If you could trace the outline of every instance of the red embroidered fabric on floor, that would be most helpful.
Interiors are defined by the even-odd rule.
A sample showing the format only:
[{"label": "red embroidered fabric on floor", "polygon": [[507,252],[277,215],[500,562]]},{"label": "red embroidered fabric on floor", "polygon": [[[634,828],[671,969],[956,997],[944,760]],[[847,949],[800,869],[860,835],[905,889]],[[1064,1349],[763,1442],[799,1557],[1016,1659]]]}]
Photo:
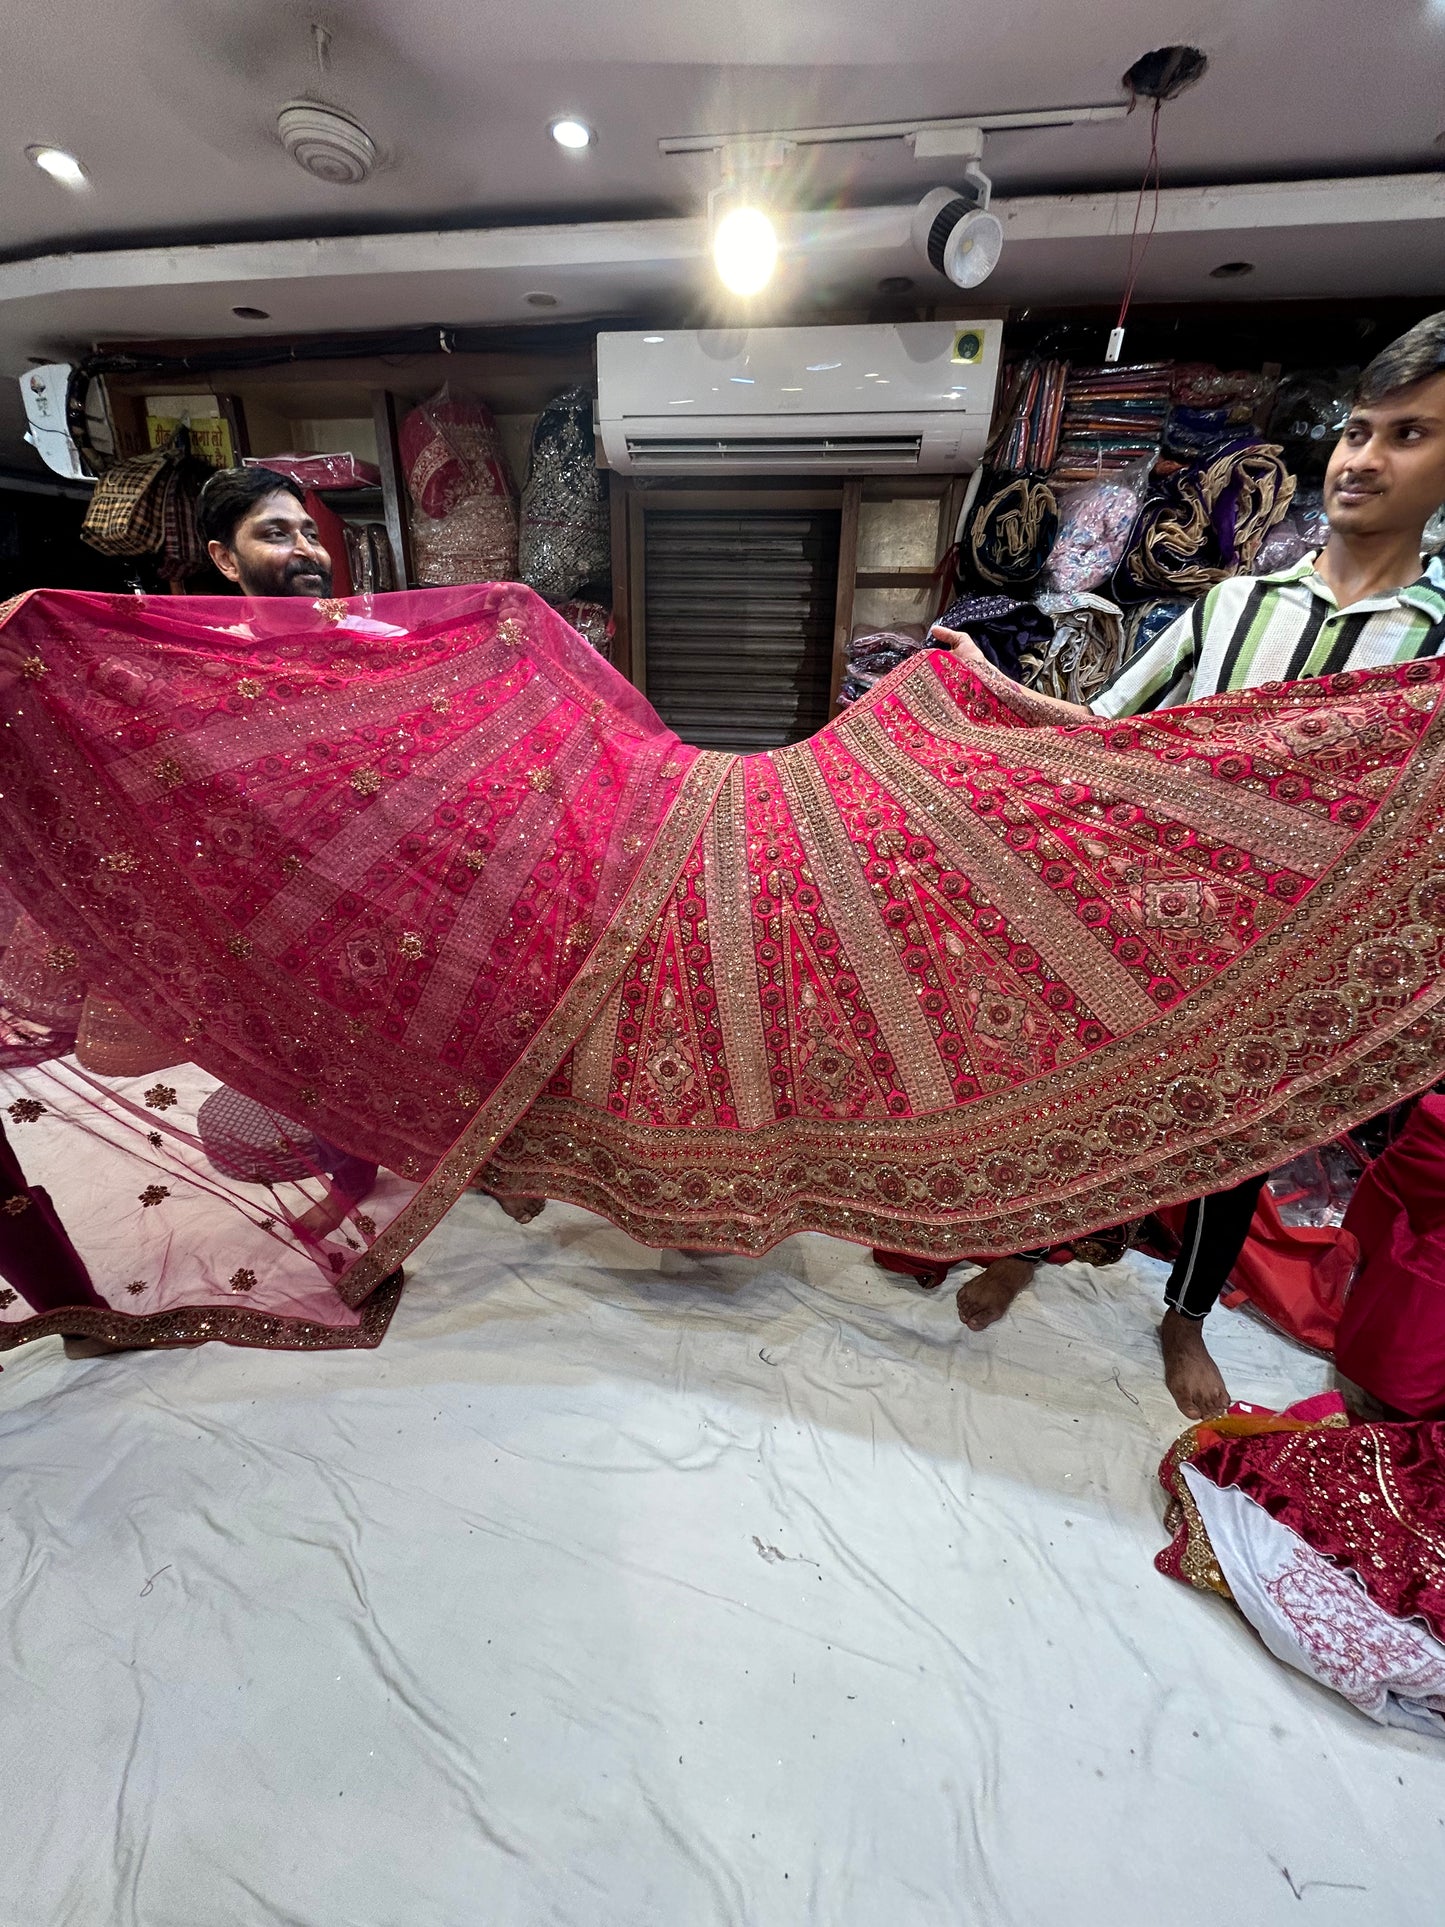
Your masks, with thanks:
[{"label": "red embroidered fabric on floor", "polygon": [[1445,1639],[1445,1423],[1325,1425],[1248,1437],[1218,1436],[1222,1428],[1201,1427],[1199,1448],[1185,1457],[1215,1487],[1237,1487],[1319,1553],[1357,1574],[1372,1600],[1395,1618],[1420,1617],[1436,1635]]},{"label": "red embroidered fabric on floor", "polygon": [[[143,1158],[174,1180],[131,1215],[156,1250],[161,1222],[205,1189],[209,1213],[163,1239],[167,1315],[246,1342],[283,1343],[288,1289],[327,1343],[319,1290],[349,1318],[481,1168],[489,1189],[589,1204],[650,1243],[758,1251],[802,1228],[942,1257],[1053,1242],[1269,1167],[1428,1084],[1445,1071],[1445,668],[1435,662],[1239,694],[1144,718],[1054,727],[1027,693],[932,651],[911,659],[807,744],[744,758],[682,746],[640,696],[534,595],[510,585],[303,604],[30,594],[0,626],[0,816],[7,884],[57,985],[102,995],[174,1052],[179,1069],[151,1088],[83,1072],[69,1056],[12,1073],[65,1087],[55,1109],[25,1084],[13,1143],[32,1183],[46,1183],[106,1302],[125,1307],[123,1242],[98,1267],[52,1166],[37,1178],[28,1147],[79,1123],[107,1160]],[[269,1110],[288,1158],[338,1151],[385,1167],[376,1195],[318,1233],[298,1199],[226,1176],[207,1163],[193,1112],[224,1083]],[[272,1242],[277,1277],[233,1258],[220,1217]],[[0,1345],[42,1323],[7,1305]],[[24,1003],[5,980],[16,1032]]]}]

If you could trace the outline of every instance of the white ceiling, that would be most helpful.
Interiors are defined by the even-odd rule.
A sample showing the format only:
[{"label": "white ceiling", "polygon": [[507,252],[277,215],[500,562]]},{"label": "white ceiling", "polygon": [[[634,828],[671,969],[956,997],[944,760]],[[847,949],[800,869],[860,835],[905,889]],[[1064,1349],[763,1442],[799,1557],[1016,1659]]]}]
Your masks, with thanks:
[{"label": "white ceiling", "polygon": [[[190,240],[520,219],[691,212],[710,163],[658,155],[664,134],[940,115],[1118,99],[1122,69],[1151,46],[1193,40],[1211,57],[1207,79],[1164,112],[1165,179],[1176,182],[1281,178],[1429,167],[1445,160],[1434,138],[1445,129],[1445,0],[896,0],[712,0],[355,0],[323,7],[277,0],[13,0],[0,21],[0,70],[10,76],[0,151],[0,255],[142,236]],[[1002,192],[1126,185],[1139,177],[1148,142],[1145,115],[1118,124],[990,137],[987,160]],[[388,154],[388,166],[360,188],[328,187],[302,174],[273,138],[276,108],[301,92],[319,92],[359,116]],[[890,199],[925,184],[907,148],[813,151],[790,174],[801,203]],[[91,169],[92,189],[77,196],[35,171],[23,151],[32,140],[67,146]],[[547,138],[547,121],[562,110],[581,113],[599,130],[596,148],[573,159]],[[331,73],[318,81],[307,22],[320,16],[334,31]]]}]

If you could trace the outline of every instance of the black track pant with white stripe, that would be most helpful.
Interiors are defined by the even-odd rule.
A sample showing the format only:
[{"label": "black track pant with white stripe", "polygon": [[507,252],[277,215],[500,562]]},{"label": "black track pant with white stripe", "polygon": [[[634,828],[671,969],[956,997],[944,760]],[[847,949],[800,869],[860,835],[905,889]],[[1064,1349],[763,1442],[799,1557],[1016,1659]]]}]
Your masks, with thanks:
[{"label": "black track pant with white stripe", "polygon": [[1203,1319],[1217,1302],[1242,1251],[1266,1175],[1250,1177],[1233,1188],[1192,1201],[1187,1208],[1181,1248],[1165,1288],[1166,1305],[1186,1318]]}]

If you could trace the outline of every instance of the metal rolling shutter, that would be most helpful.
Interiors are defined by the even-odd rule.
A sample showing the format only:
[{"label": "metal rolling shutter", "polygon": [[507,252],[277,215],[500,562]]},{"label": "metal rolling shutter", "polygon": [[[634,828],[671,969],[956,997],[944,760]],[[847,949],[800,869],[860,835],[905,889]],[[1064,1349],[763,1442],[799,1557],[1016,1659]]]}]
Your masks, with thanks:
[{"label": "metal rolling shutter", "polygon": [[736,750],[769,749],[805,738],[826,721],[834,621],[840,519],[837,512],[748,512],[647,510],[644,527],[646,693],[664,720],[686,741],[703,746]]}]

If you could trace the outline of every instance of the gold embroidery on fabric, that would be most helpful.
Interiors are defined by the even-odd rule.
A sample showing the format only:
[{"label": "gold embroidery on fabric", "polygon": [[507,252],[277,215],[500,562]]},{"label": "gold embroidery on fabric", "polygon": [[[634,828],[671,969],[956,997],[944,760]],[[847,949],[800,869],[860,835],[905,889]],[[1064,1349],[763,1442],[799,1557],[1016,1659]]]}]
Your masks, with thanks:
[{"label": "gold embroidery on fabric", "polygon": [[739,1125],[746,1129],[774,1120],[775,1110],[762,1027],[748,884],[746,770],[741,762],[729,772],[703,838],[704,871],[711,935],[718,1020],[722,1032],[728,1083]]},{"label": "gold embroidery on fabric", "polygon": [[929,780],[925,772],[895,752],[875,718],[865,717],[848,733],[853,749],[875,780],[925,824],[955,868],[976,878],[997,906],[1005,906],[1012,925],[1044,956],[1063,981],[1078,989],[1093,1013],[1117,1034],[1154,1016],[1154,1006],[1147,993],[1104,947],[1099,934],[1083,923],[1020,854],[1011,850],[959,799]]},{"label": "gold embroidery on fabric", "polygon": [[886,1038],[914,1113],[952,1109],[954,1091],[931,1032],[919,1008],[917,993],[883,924],[856,848],[820,773],[811,744],[804,744],[769,755],[835,927],[846,934],[850,959]]},{"label": "gold embroidery on fabric", "polygon": [[337,1284],[346,1303],[357,1305],[442,1218],[506,1133],[535,1099],[593,1019],[671,893],[677,877],[736,758],[723,752],[699,751],[653,841],[650,858],[612,920],[539,1031],[493,1091],[489,1099],[407,1205]]}]

